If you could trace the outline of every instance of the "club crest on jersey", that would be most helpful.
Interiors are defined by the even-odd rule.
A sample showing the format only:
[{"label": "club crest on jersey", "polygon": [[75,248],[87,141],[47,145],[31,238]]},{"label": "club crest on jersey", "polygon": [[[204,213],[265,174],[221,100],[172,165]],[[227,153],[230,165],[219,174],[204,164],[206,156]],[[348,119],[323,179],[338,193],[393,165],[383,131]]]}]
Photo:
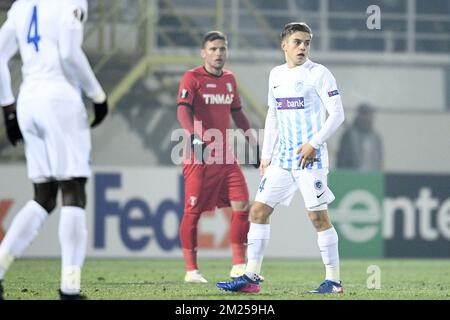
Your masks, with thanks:
[{"label": "club crest on jersey", "polygon": [[181,98],[184,99],[188,97],[188,91],[186,89],[182,89],[180,95]]},{"label": "club crest on jersey", "polygon": [[229,93],[233,92],[233,87],[231,83],[226,83],[226,85],[228,92],[231,92]]},{"label": "club crest on jersey", "polygon": [[302,90],[303,86],[303,81],[297,81],[295,84],[295,90],[296,92],[300,92]]},{"label": "club crest on jersey", "polygon": [[316,190],[321,190],[323,186],[323,184],[321,180],[315,180],[314,185]]},{"label": "club crest on jersey", "polygon": [[203,94],[203,97],[205,101],[205,104],[231,104],[233,100],[234,96],[233,94]]},{"label": "club crest on jersey", "polygon": [[280,110],[287,110],[300,109],[304,109],[305,107],[304,101],[304,97],[293,97],[291,98],[276,98],[277,104],[277,109]]},{"label": "club crest on jersey", "polygon": [[85,14],[83,10],[84,9],[77,7],[79,8],[76,8],[73,12],[74,16],[78,21],[83,22],[84,22]]},{"label": "club crest on jersey", "polygon": [[198,198],[194,196],[190,196],[190,206],[193,207],[197,204],[197,200]]}]

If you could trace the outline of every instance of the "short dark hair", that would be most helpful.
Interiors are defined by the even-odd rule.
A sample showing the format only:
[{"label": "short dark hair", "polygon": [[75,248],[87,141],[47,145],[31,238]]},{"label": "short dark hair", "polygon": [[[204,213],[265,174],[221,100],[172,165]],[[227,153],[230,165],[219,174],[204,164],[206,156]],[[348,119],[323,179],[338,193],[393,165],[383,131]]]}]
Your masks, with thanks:
[{"label": "short dark hair", "polygon": [[209,42],[219,39],[225,41],[227,44],[227,38],[224,33],[223,33],[219,31],[208,31],[203,38],[202,43],[202,48],[204,48],[206,43]]},{"label": "short dark hair", "polygon": [[280,40],[282,41],[284,40],[292,34],[296,32],[305,32],[309,34],[312,40],[313,35],[311,29],[306,23],[302,22],[292,22],[285,25],[280,35]]}]

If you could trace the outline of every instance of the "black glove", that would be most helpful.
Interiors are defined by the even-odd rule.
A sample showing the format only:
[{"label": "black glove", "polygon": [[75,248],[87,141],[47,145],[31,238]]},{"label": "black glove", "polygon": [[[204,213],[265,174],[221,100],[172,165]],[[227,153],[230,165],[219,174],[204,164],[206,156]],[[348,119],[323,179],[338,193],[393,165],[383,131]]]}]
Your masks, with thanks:
[{"label": "black glove", "polygon": [[3,107],[4,120],[8,139],[14,147],[18,141],[23,139],[23,137],[18,124],[16,111],[14,103],[13,105]]},{"label": "black glove", "polygon": [[197,135],[192,133],[191,138],[191,146],[194,153],[194,157],[197,162],[203,164],[206,159],[206,155],[204,155],[204,152],[206,148],[206,143]]},{"label": "black glove", "polygon": [[93,106],[95,115],[94,120],[91,125],[91,128],[93,128],[100,124],[104,119],[108,113],[108,106],[107,99],[104,99],[106,100],[102,103],[95,103],[94,101]]},{"label": "black glove", "polygon": [[256,163],[252,165],[257,169],[260,167],[260,149],[258,143],[256,146]]}]

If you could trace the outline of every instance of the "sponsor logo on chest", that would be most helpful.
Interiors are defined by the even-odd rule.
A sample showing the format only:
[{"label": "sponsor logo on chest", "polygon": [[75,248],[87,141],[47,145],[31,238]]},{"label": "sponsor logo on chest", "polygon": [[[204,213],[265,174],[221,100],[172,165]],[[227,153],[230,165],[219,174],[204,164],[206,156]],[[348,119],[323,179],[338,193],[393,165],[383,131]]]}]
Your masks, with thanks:
[{"label": "sponsor logo on chest", "polygon": [[276,98],[277,104],[277,109],[280,110],[302,109],[306,108],[305,107],[304,101],[304,97],[293,97],[291,98]]},{"label": "sponsor logo on chest", "polygon": [[204,97],[205,104],[231,104],[233,100],[234,96],[234,94],[203,94],[203,99]]}]

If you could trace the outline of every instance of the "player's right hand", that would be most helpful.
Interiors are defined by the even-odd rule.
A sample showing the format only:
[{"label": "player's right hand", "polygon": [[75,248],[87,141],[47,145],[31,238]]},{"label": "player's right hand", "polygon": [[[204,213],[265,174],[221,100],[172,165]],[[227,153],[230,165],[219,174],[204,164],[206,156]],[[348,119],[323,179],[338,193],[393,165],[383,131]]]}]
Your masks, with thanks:
[{"label": "player's right hand", "polygon": [[204,152],[206,148],[206,143],[196,134],[192,134],[191,137],[191,148],[194,154],[195,162],[197,164],[204,164],[206,159],[205,160],[206,156],[205,157]]},{"label": "player's right hand", "polygon": [[106,98],[105,101],[101,103],[99,103],[93,102],[93,105],[95,117],[93,122],[91,124],[91,128],[93,128],[99,125],[104,119],[108,113],[108,103]]},{"label": "player's right hand", "polygon": [[17,115],[16,111],[15,104],[11,104],[13,105],[4,106],[3,109],[4,121],[5,123],[8,140],[10,141],[13,146],[16,146],[17,141],[24,139],[23,138],[17,119]]},{"label": "player's right hand", "polygon": [[263,177],[268,166],[270,165],[271,161],[270,159],[261,159],[261,162],[259,168],[259,172],[261,177]]}]

